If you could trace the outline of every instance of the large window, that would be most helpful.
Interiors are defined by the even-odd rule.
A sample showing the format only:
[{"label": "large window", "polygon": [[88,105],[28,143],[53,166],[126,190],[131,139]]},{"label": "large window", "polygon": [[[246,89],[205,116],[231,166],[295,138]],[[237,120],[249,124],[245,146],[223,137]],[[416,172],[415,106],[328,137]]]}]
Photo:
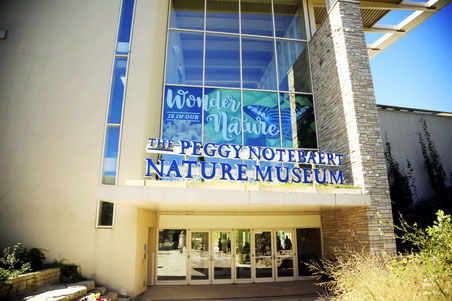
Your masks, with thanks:
[{"label": "large window", "polygon": [[259,0],[171,0],[168,32],[162,126],[162,139],[179,139],[207,142],[279,147],[316,149],[317,145],[307,39],[306,21],[304,15],[305,8],[301,0]]},{"label": "large window", "polygon": [[102,167],[102,173],[101,184],[115,185],[117,183],[118,163],[120,148],[120,140],[125,98],[125,94],[127,81],[127,69],[130,50],[131,32],[132,28],[135,0],[123,0],[122,3],[117,39],[114,51],[114,62],[111,85],[109,105],[105,132],[104,155]]}]

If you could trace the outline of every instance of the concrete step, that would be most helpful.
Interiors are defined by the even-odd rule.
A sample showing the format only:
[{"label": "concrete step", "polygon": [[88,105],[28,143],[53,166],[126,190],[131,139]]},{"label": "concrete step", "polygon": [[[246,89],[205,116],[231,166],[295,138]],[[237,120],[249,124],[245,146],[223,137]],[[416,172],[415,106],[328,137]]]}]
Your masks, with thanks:
[{"label": "concrete step", "polygon": [[78,285],[85,286],[87,290],[87,291],[91,291],[91,290],[95,289],[95,281],[93,280],[88,280],[86,281],[78,282],[71,285]]},{"label": "concrete step", "polygon": [[116,301],[118,298],[118,294],[115,292],[108,292],[107,294],[103,295],[100,296],[100,298],[106,301]]},{"label": "concrete step", "polygon": [[90,292],[91,293],[101,293],[99,294],[103,295],[107,294],[108,291],[106,287],[96,287],[95,289]]},{"label": "concrete step", "polygon": [[58,285],[45,288],[45,291],[38,292],[31,296],[24,298],[24,300],[31,301],[40,301],[44,300],[59,301],[68,301],[76,299],[86,295],[88,291],[93,289],[95,286],[95,281],[84,281],[76,283],[65,285]]},{"label": "concrete step", "polygon": [[79,298],[72,300],[75,301],[79,301],[86,300],[91,297],[96,296],[94,295],[99,294],[99,297],[103,295],[107,295],[108,290],[107,289],[106,287],[94,287],[96,288],[90,291],[85,295]]},{"label": "concrete step", "polygon": [[81,301],[86,300],[94,296],[95,295],[97,294],[95,293],[90,292],[80,297],[73,300],[74,301]]}]

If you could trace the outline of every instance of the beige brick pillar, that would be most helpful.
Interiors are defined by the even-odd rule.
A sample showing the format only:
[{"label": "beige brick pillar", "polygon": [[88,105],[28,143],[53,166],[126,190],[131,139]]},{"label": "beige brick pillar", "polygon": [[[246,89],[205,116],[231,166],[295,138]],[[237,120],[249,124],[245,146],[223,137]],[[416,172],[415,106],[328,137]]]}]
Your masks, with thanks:
[{"label": "beige brick pillar", "polygon": [[331,209],[322,211],[322,228],[325,256],[331,255],[330,248],[347,246],[354,248],[366,247],[373,251],[395,252],[395,245],[392,226],[379,224],[377,212],[381,214],[386,223],[392,222],[391,204],[382,141],[375,100],[373,85],[363,27],[359,2],[348,0],[338,0],[332,7],[327,16],[309,43],[311,56],[311,62],[319,142],[319,150],[343,154],[345,178],[349,184],[361,186],[364,194],[371,195],[371,206],[367,208]]}]

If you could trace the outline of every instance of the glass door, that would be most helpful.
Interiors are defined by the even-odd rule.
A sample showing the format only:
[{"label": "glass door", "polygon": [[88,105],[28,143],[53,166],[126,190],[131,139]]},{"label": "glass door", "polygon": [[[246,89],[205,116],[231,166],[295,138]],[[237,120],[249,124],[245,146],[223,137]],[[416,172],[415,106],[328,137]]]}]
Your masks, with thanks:
[{"label": "glass door", "polygon": [[275,261],[276,273],[276,280],[293,280],[295,276],[293,262],[294,262],[293,231],[289,230],[275,230],[274,235],[276,239]]},{"label": "glass door", "polygon": [[221,231],[217,231],[213,230],[212,233],[213,243],[212,241],[213,249],[213,257],[212,261],[213,277],[212,283],[232,283],[233,281],[232,269],[233,259],[233,243],[232,230]]},{"label": "glass door", "polygon": [[210,231],[191,231],[190,240],[190,247],[189,260],[190,266],[189,271],[190,279],[190,283],[210,283],[210,256],[209,241]]},{"label": "glass door", "polygon": [[273,281],[273,259],[272,234],[273,231],[260,231],[256,230],[254,233],[255,257],[255,282],[266,281]]},{"label": "glass door", "polygon": [[250,229],[236,229],[235,232],[235,282],[239,283],[248,282],[252,282],[251,249],[251,233]]}]

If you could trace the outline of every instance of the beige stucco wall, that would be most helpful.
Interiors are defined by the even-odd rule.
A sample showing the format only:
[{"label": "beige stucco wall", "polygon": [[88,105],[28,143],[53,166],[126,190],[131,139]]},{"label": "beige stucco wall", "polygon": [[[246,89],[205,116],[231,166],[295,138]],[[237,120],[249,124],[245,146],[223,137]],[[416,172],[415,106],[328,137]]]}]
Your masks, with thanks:
[{"label": "beige stucco wall", "polygon": [[[44,1],[6,0],[0,2],[0,27],[8,30],[7,38],[0,41],[0,161],[0,248],[21,241],[28,247],[45,248],[48,260],[64,258],[81,266],[83,275],[123,294],[134,296],[142,289],[137,286],[139,279],[147,278],[137,257],[138,247],[147,242],[148,229],[152,220],[144,220],[136,208],[123,205],[116,206],[114,229],[96,229],[96,186],[99,181],[106,116],[118,20],[121,0],[48,0]],[[166,28],[167,1],[137,1],[137,10],[124,117],[120,181],[129,178],[141,178],[144,168],[144,147],[147,136],[158,136]]]},{"label": "beige stucco wall", "polygon": [[137,222],[137,228],[136,255],[135,260],[136,260],[135,283],[135,293],[138,294],[146,290],[148,283],[148,271],[152,266],[148,266],[149,258],[155,250],[155,241],[149,241],[150,232],[155,232],[157,228],[157,213],[152,211],[142,209],[138,209]]},{"label": "beige stucco wall", "polygon": [[265,215],[253,213],[245,215],[223,215],[220,213],[213,215],[205,215],[201,214],[197,215],[176,215],[168,213],[159,215],[159,228],[165,228],[182,229],[186,228],[199,229],[229,229],[236,228],[240,229],[255,228],[265,229],[282,228],[319,228],[321,224],[319,214],[301,214],[271,215],[267,214]]}]

